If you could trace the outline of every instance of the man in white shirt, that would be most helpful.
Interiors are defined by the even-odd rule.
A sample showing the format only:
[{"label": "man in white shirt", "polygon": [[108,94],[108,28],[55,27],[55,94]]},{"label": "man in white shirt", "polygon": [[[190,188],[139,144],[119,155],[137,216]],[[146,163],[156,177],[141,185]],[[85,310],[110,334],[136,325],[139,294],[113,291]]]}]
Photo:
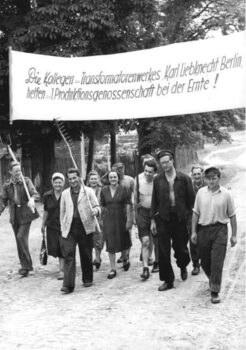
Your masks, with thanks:
[{"label": "man in white shirt", "polygon": [[226,249],[228,236],[228,230],[227,225],[230,221],[232,231],[231,238],[231,247],[235,246],[237,241],[236,237],[237,229],[237,224],[233,199],[229,191],[220,185],[220,178],[221,174],[219,169],[215,167],[211,167],[205,170],[205,175],[207,182],[207,186],[200,189],[197,194],[193,210],[192,223],[192,234],[191,239],[194,243],[198,243],[201,261],[201,265],[208,278],[211,291],[211,302],[215,304],[220,302],[219,294],[221,286],[223,266],[226,253]]}]

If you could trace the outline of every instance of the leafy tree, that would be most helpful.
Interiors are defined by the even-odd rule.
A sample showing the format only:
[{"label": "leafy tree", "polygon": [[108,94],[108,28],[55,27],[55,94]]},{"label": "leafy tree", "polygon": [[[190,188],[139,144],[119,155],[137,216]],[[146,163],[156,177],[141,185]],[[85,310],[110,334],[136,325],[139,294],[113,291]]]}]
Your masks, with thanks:
[{"label": "leafy tree", "polygon": [[[160,27],[165,43],[169,44],[201,39],[205,39],[219,33],[226,35],[236,31],[241,31],[245,29],[245,2],[242,0],[201,0],[203,1],[195,0],[162,0],[160,7]],[[175,116],[162,118],[141,120],[138,126],[139,140],[139,148],[141,154],[148,153],[152,150],[159,147],[168,147],[174,150],[176,145],[194,142],[196,138],[195,129],[218,140],[222,140],[223,136],[219,131],[219,127],[223,125],[226,120],[233,125],[236,124],[233,111],[219,111],[217,112],[180,116]],[[241,127],[243,123],[239,123],[237,127]],[[243,110],[238,114],[244,114]]]},{"label": "leafy tree", "polygon": [[[0,115],[1,131],[5,133],[10,131],[14,145],[23,144],[24,140],[29,139],[33,166],[33,176],[42,171],[44,187],[49,186],[49,180],[52,169],[45,164],[55,164],[51,161],[54,156],[54,141],[59,136],[52,123],[42,122],[16,122],[9,127],[8,60],[8,47],[12,46],[15,50],[68,57],[75,56],[83,56],[116,53],[152,47],[160,44],[161,35],[156,25],[158,17],[158,2],[153,0],[34,0],[3,0],[0,5],[0,104],[1,110]],[[119,123],[114,122],[96,123],[95,129],[95,122],[71,122],[66,124],[74,139],[78,138],[81,130],[90,138],[90,154],[92,154],[93,144],[93,139],[103,135],[108,132],[112,134],[119,127]],[[92,161],[90,157],[88,171]],[[47,140],[49,140],[49,147],[47,148]]]}]

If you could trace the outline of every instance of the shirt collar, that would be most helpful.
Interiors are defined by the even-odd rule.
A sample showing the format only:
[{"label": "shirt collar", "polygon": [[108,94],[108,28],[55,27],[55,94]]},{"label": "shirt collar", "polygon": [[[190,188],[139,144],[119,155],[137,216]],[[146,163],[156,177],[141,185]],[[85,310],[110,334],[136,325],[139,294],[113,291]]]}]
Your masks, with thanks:
[{"label": "shirt collar", "polygon": [[81,188],[81,185],[78,190],[74,191],[74,190],[71,186],[70,189],[71,193],[76,194],[78,194],[80,192]]},{"label": "shirt collar", "polygon": [[211,191],[207,185],[207,192],[209,192],[213,194],[217,194],[217,193],[221,192],[221,186],[218,188],[219,189],[214,192]]},{"label": "shirt collar", "polygon": [[14,180],[11,176],[10,181],[11,183],[15,185],[18,184],[16,183],[22,184],[22,179],[21,178],[17,180]]}]

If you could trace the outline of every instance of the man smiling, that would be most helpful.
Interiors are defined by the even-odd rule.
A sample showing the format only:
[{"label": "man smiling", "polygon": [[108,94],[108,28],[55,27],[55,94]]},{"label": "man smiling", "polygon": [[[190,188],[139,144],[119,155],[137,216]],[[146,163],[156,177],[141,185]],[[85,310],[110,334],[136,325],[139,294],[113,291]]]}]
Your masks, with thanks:
[{"label": "man smiling", "polygon": [[[77,243],[79,247],[82,274],[82,280],[85,287],[90,287],[93,282],[92,248],[93,246],[93,232],[95,232],[95,221],[93,217],[100,214],[100,209],[98,201],[94,191],[90,188],[81,186],[80,174],[77,168],[69,168],[67,174],[70,187],[63,192],[61,198],[61,204],[60,217],[62,237],[61,242],[61,248],[64,259],[64,275],[63,286],[60,290],[65,294],[73,292],[75,285],[76,249]],[[90,208],[88,199],[90,199],[92,210]]]},{"label": "man smiling", "polygon": [[153,186],[153,180],[157,170],[157,165],[154,159],[149,159],[144,164],[144,170],[143,174],[140,174],[138,179],[139,185],[137,189],[137,182],[134,190],[134,195],[135,217],[138,228],[138,234],[141,242],[142,248],[141,250],[142,254],[143,272],[140,277],[144,280],[147,280],[149,277],[149,273],[148,260],[150,256],[150,243],[151,229],[150,231],[151,220],[150,211]]},{"label": "man smiling", "polygon": [[[29,272],[33,270],[33,265],[29,250],[29,234],[31,223],[34,219],[38,218],[39,214],[35,208],[35,200],[39,200],[39,195],[34,186],[30,178],[21,176],[21,163],[12,160],[9,167],[9,172],[11,176],[9,180],[7,180],[3,186],[2,201],[0,208],[0,215],[7,205],[9,205],[10,220],[15,236],[18,254],[21,266],[18,272],[22,277],[28,277]],[[23,181],[25,181],[27,187],[30,195],[30,199],[28,199],[25,189]]]}]

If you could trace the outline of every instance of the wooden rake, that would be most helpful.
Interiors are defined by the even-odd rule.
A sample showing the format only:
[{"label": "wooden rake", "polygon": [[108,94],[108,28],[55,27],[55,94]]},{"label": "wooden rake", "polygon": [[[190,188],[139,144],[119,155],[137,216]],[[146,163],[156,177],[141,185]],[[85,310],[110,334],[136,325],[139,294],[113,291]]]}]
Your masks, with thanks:
[{"label": "wooden rake", "polygon": [[[73,165],[77,170],[78,168],[72,153],[73,143],[73,142],[63,122],[57,119],[54,119],[55,124],[60,134],[68,149]],[[91,211],[92,213],[92,206],[86,190],[85,187],[82,177],[80,179],[83,189],[85,193],[88,204]],[[102,232],[101,231],[97,218],[94,216],[95,223],[97,228],[98,232]]]}]

